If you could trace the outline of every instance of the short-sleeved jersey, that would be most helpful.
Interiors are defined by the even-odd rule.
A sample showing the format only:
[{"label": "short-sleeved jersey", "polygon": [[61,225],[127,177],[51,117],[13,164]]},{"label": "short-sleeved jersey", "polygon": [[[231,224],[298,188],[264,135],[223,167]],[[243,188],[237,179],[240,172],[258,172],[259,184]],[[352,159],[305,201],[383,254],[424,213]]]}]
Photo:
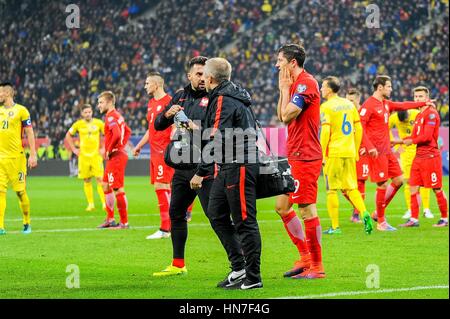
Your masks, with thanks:
[{"label": "short-sleeved jersey", "polygon": [[0,105],[0,159],[5,158],[15,158],[23,156],[24,152],[23,143],[22,144],[23,131],[25,127],[31,127],[31,121],[29,111],[23,106],[16,103],[13,107],[9,108]]},{"label": "short-sleeved jersey", "polygon": [[[399,117],[397,112],[392,114],[389,119],[389,127],[391,130],[396,127],[400,139],[404,139],[407,137],[411,136],[413,129],[416,117],[421,111],[413,109],[408,111],[408,117],[406,121],[400,121]],[[416,145],[413,144],[408,146],[402,146],[405,150],[407,152],[411,154],[415,154],[416,150]],[[391,136],[392,138],[392,133]]]},{"label": "short-sleeved jersey", "polygon": [[151,156],[156,155],[163,155],[167,147],[170,142],[171,134],[171,128],[161,131],[157,131],[154,126],[154,122],[158,115],[165,110],[166,106],[171,102],[172,97],[167,94],[162,98],[158,100],[154,98],[148,102],[147,117],[149,128],[149,142],[150,146]]},{"label": "short-sleeved jersey", "polygon": [[[125,147],[128,141],[129,134],[129,130],[122,115],[115,109],[113,109],[106,114],[105,119],[105,150],[111,153],[119,151],[125,152]],[[113,137],[114,137],[113,130],[116,126],[119,128],[120,136],[118,140],[114,140]]]},{"label": "short-sleeved jersey", "polygon": [[290,92],[290,102],[297,105],[297,101],[302,98],[304,102],[301,113],[288,124],[287,153],[289,160],[296,160],[309,161],[322,159],[322,152],[319,137],[320,115],[320,98],[319,85],[312,75],[303,70],[291,87]]},{"label": "short-sleeved jersey", "polygon": [[424,158],[431,157],[439,156],[440,152],[438,144],[439,135],[440,119],[439,113],[432,107],[428,107],[417,115],[413,131],[411,136],[414,144],[417,144],[416,157]]},{"label": "short-sleeved jersey", "polygon": [[325,156],[329,157],[352,158],[356,158],[357,152],[355,142],[355,124],[360,122],[359,113],[352,102],[344,98],[338,96],[334,96],[321,105],[321,122],[322,126],[326,125],[330,125],[330,136]]},{"label": "short-sleeved jersey", "polygon": [[368,150],[376,148],[379,154],[391,154],[392,152],[390,142],[389,117],[391,112],[398,110],[404,110],[421,107],[427,104],[424,102],[393,102],[389,100],[383,100],[381,101],[372,96],[365,101],[360,110],[360,115],[361,121],[364,131],[364,145]]},{"label": "short-sleeved jersey", "polygon": [[73,136],[78,133],[80,138],[80,156],[93,156],[99,154],[100,140],[100,133],[104,134],[104,130],[105,126],[103,121],[94,118],[89,122],[82,119],[75,122],[69,130],[69,133]]}]

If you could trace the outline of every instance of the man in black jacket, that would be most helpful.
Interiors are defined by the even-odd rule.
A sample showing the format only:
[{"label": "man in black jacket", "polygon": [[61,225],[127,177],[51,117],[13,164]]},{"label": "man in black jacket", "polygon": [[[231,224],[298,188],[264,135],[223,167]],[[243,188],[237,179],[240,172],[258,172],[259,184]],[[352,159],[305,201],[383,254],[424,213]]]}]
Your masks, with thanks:
[{"label": "man in black jacket", "polygon": [[[196,168],[189,170],[176,169],[172,181],[172,189],[169,213],[171,220],[171,232],[173,251],[173,263],[162,271],[152,274],[156,276],[167,276],[178,275],[187,273],[184,260],[185,248],[188,231],[186,217],[186,212],[189,206],[198,194],[203,209],[222,243],[227,246],[228,256],[233,269],[231,281],[242,279],[245,275],[244,267],[245,263],[239,241],[230,217],[219,220],[221,231],[218,232],[216,224],[212,222],[207,213],[210,192],[214,177],[214,166],[212,165],[205,170],[203,188],[194,191],[190,187],[190,181],[196,172]],[[182,109],[190,121],[204,123],[208,102],[208,98],[203,78],[203,70],[207,58],[199,56],[192,59],[188,66],[188,73],[189,85],[175,94],[171,102],[166,108],[156,119],[154,124],[156,130],[163,130],[174,124],[174,118]],[[225,281],[222,285],[231,284]],[[222,237],[222,233],[226,234],[226,238]]]},{"label": "man in black jacket", "polygon": [[256,120],[250,107],[251,101],[249,93],[231,82],[231,65],[227,60],[220,58],[214,58],[206,62],[204,74],[206,90],[209,94],[209,103],[205,121],[205,125],[211,129],[210,142],[205,146],[201,163],[191,181],[191,188],[200,189],[204,187],[205,178],[213,164],[208,158],[212,150],[214,161],[220,168],[219,173],[213,183],[207,213],[212,223],[218,224],[223,237],[228,237],[223,234],[227,230],[220,228],[220,220],[229,215],[230,209],[234,224],[240,239],[246,263],[245,267],[246,279],[227,288],[243,289],[263,288],[260,272],[261,239],[258,224],[256,218],[256,186],[259,169],[257,162],[258,151],[257,146]]}]

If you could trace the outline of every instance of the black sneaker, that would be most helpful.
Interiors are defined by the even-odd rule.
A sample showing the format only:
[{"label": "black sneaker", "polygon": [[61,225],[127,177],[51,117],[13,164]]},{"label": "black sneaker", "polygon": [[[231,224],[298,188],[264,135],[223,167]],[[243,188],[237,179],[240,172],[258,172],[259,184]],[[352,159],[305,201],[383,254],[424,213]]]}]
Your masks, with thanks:
[{"label": "black sneaker", "polygon": [[218,283],[217,287],[229,289],[233,289],[234,286],[239,286],[242,284],[244,279],[246,278],[246,274],[244,269],[243,269],[239,271],[231,271],[224,280]]}]

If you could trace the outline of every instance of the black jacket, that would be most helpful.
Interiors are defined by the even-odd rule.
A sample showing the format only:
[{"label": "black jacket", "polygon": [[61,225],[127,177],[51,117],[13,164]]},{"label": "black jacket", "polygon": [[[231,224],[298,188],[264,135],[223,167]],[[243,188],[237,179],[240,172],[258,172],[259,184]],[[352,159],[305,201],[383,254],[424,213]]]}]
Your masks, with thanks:
[{"label": "black jacket", "polygon": [[[212,155],[214,150],[222,150],[220,154],[214,154],[214,162],[223,168],[227,165],[254,163],[258,160],[256,121],[253,111],[251,109],[251,98],[249,93],[244,89],[229,81],[225,81],[209,93],[209,103],[204,125],[211,131],[210,137],[210,141],[207,146]],[[203,156],[202,161],[197,170],[197,176],[205,176],[209,174],[214,163],[207,161]]]},{"label": "black jacket", "polygon": [[174,122],[174,118],[167,119],[164,114],[174,105],[178,105],[182,106],[187,117],[193,121],[199,120],[203,124],[205,117],[207,108],[208,100],[208,95],[206,91],[197,91],[193,90],[190,84],[188,86],[181,90],[176,93],[167,107],[159,114],[154,123],[155,130],[161,131],[166,129],[171,126]]}]

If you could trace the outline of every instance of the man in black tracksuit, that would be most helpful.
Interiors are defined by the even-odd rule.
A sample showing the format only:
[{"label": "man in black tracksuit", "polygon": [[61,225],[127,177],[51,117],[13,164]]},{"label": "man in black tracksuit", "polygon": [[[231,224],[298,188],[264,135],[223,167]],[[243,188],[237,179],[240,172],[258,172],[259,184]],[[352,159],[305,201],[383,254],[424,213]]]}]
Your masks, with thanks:
[{"label": "man in black tracksuit", "polygon": [[[262,288],[260,272],[261,239],[256,217],[256,186],[259,169],[257,162],[258,150],[256,144],[257,135],[256,130],[256,120],[250,107],[251,99],[247,91],[230,82],[231,72],[231,66],[227,60],[220,58],[214,58],[206,62],[204,74],[206,88],[209,94],[209,103],[205,121],[205,125],[211,129],[210,141],[203,149],[213,153],[214,160],[220,167],[219,173],[213,183],[211,191],[207,214],[217,230],[225,240],[221,240],[228,254],[229,250],[227,238],[231,238],[232,231],[223,227],[222,221],[225,221],[231,211],[232,218],[236,229],[239,236],[246,263],[245,268],[246,278],[240,282],[236,280],[233,285],[230,274],[225,280],[230,282],[227,288],[244,289]],[[209,173],[210,167],[215,164],[210,161],[206,161],[204,150],[201,164],[191,182],[191,187],[195,189],[204,188],[204,179]]]},{"label": "man in black tracksuit", "polygon": [[[190,187],[190,181],[195,174],[196,168],[189,170],[176,169],[172,181],[172,188],[169,213],[171,221],[171,234],[173,250],[173,260],[172,264],[162,271],[153,274],[156,276],[167,276],[183,274],[187,272],[184,262],[185,247],[187,239],[188,231],[186,216],[186,211],[198,194],[203,209],[209,219],[207,212],[210,191],[214,178],[214,166],[210,166],[205,173],[204,187],[194,191]],[[187,117],[192,121],[201,121],[203,127],[203,123],[205,118],[208,102],[207,92],[205,91],[204,82],[202,78],[206,57],[196,57],[191,60],[189,64],[189,71],[188,76],[190,84],[175,94],[170,104],[160,114],[156,119],[154,124],[156,130],[164,130],[174,124],[174,116],[182,109]],[[237,234],[234,230],[230,216],[227,220],[222,220],[223,226],[227,230],[227,234],[231,234],[226,240],[229,247],[229,259],[234,270],[239,270],[243,269],[245,263]],[[215,223],[211,222],[212,228],[216,231]],[[221,241],[224,241],[219,232],[218,236]]]}]

